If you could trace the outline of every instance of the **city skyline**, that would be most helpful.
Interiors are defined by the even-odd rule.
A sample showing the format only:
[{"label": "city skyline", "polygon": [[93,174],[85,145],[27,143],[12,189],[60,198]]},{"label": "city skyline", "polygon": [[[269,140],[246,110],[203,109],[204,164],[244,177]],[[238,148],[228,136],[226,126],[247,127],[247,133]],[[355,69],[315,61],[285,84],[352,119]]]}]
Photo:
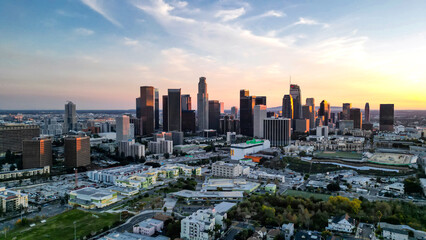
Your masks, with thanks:
[{"label": "city skyline", "polygon": [[[62,109],[65,101],[70,100],[77,104],[77,109],[134,109],[134,99],[139,96],[139,86],[153,86],[159,89],[160,96],[167,94],[167,89],[181,88],[183,93],[196,97],[199,77],[207,77],[209,88],[209,99],[215,99],[225,103],[225,109],[240,105],[238,91],[247,88],[252,96],[268,96],[268,107],[280,107],[283,95],[289,93],[289,81],[303,89],[302,104],[308,96],[315,98],[318,103],[325,99],[334,107],[349,102],[355,108],[363,109],[368,101],[372,110],[378,110],[380,104],[395,103],[395,110],[425,110],[426,71],[423,66],[422,56],[426,56],[426,47],[422,43],[426,41],[426,17],[423,13],[426,3],[421,1],[414,1],[407,3],[390,1],[385,5],[378,2],[359,1],[353,2],[283,2],[273,1],[263,4],[251,1],[165,1],[161,0],[143,1],[107,1],[84,0],[72,2],[62,2],[4,1],[0,3],[0,30],[3,34],[0,38],[0,110],[17,109]],[[193,101],[192,109],[197,109],[197,101]]]}]

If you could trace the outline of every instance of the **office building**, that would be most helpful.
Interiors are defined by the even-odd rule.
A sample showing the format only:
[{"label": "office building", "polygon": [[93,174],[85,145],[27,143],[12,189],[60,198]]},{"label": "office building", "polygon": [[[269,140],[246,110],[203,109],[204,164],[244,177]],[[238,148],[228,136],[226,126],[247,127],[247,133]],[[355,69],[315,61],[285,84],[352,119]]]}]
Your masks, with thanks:
[{"label": "office building", "polygon": [[253,97],[255,98],[255,105],[265,105],[265,106],[267,105],[266,100],[266,96],[257,96]]},{"label": "office building", "polygon": [[220,120],[220,132],[221,134],[225,134],[228,132],[234,132],[239,133],[240,127],[240,122],[239,120],[234,118],[234,116],[230,115],[224,115]]},{"label": "office building", "polygon": [[220,114],[225,114],[224,107],[224,102],[220,102]]},{"label": "office building", "polygon": [[209,109],[208,111],[209,104],[206,79],[205,77],[201,77],[200,76],[198,85],[197,104],[197,110],[198,130],[200,131],[204,130],[209,129],[209,124],[208,120],[209,116]]},{"label": "office building", "polygon": [[370,121],[370,107],[368,101],[365,105],[364,115],[365,115],[364,119],[366,123],[369,123]]},{"label": "office building", "polygon": [[264,119],[264,138],[269,140],[272,147],[284,146],[290,144],[291,136],[291,119],[285,118],[268,118]]},{"label": "office building", "polygon": [[234,118],[235,119],[239,118],[238,117],[238,107],[234,106],[231,108],[231,114]]},{"label": "office building", "polygon": [[70,101],[66,104],[65,105],[64,124],[64,133],[66,133],[70,131],[76,131],[77,129],[77,122],[76,105],[72,102]]},{"label": "office building", "polygon": [[141,119],[142,131],[142,135],[149,135],[153,133],[155,128],[155,91],[154,87],[150,86],[141,86],[140,89],[140,96],[137,100],[137,118]]},{"label": "office building", "polygon": [[0,153],[5,152],[9,150],[12,152],[22,152],[22,144],[23,140],[30,140],[36,137],[40,137],[40,130],[39,126],[33,125],[6,125],[4,126],[0,126]]},{"label": "office building", "polygon": [[302,111],[301,94],[301,90],[299,86],[295,84],[291,84],[290,87],[290,95],[292,96],[293,102],[293,115],[294,119],[301,119],[302,117]]},{"label": "office building", "polygon": [[168,97],[167,95],[163,95],[162,100],[163,110],[162,108],[163,118],[162,127],[163,131],[168,131]]},{"label": "office building", "polygon": [[192,110],[192,107],[191,98],[189,94],[184,94],[186,95],[182,95],[181,97],[182,111],[191,110]]},{"label": "office building", "polygon": [[303,119],[308,119],[309,121],[309,129],[311,129],[315,128],[315,113],[312,106],[310,105],[303,105],[302,108],[302,113]]},{"label": "office building", "polygon": [[352,108],[350,111],[350,120],[353,120],[354,124],[354,128],[357,129],[361,129],[362,125],[362,113],[360,109],[358,108]]},{"label": "office building", "polygon": [[64,139],[64,147],[65,167],[77,167],[90,165],[91,161],[90,156],[90,137],[84,136],[69,136]]},{"label": "office building", "polygon": [[155,114],[154,112],[155,116],[155,128],[157,131],[160,127],[160,116],[159,111],[160,113],[159,104],[159,91],[156,87],[155,90]]},{"label": "office building", "polygon": [[124,141],[118,142],[118,150],[120,154],[121,156],[121,154],[125,157],[129,157],[140,158],[144,156],[145,156],[145,145],[139,143],[135,143],[135,141],[133,140],[127,140],[129,141]]},{"label": "office building", "polygon": [[121,115],[123,116],[116,117],[116,140],[117,142],[124,141],[131,139],[131,135],[130,120],[129,116],[125,115]]},{"label": "office building", "polygon": [[330,104],[325,100],[323,100],[320,105],[320,108],[318,112],[318,116],[322,118],[322,121],[324,126],[328,126],[329,121],[330,117]]},{"label": "office building", "polygon": [[291,95],[284,95],[282,105],[282,115],[284,118],[288,118],[293,119],[294,117],[294,110],[293,99]]},{"label": "office building", "polygon": [[[130,128],[129,132],[129,138],[131,139],[135,137],[133,136],[141,136],[142,134],[142,128],[141,123],[142,125],[141,119],[134,117],[129,117],[129,121],[130,123],[129,128]],[[132,128],[133,130],[133,132],[130,131]],[[103,132],[102,130],[101,132]]]},{"label": "office building", "polygon": [[380,104],[380,110],[379,123],[379,127],[380,131],[394,131],[394,104]]},{"label": "office building", "polygon": [[315,99],[313,98],[306,98],[306,105],[311,106],[312,106],[312,109],[314,113],[316,112],[315,105]]},{"label": "office building", "polygon": [[339,130],[353,130],[354,128],[354,121],[352,120],[340,120],[338,123],[339,126]]},{"label": "office building", "polygon": [[181,131],[182,121],[182,117],[181,96],[181,89],[168,89],[168,131]]},{"label": "office building", "polygon": [[209,125],[209,129],[212,129],[217,131],[218,133],[220,130],[220,105],[219,101],[215,100],[209,100],[209,105],[208,109],[209,113],[209,121],[208,119]]},{"label": "office building", "polygon": [[14,191],[12,190],[6,189],[6,187],[0,187],[0,203],[1,209],[3,213],[9,212],[13,212],[19,210],[22,205],[22,208],[28,208],[28,195],[26,194],[21,193],[21,190]]},{"label": "office building", "polygon": [[151,153],[156,154],[162,154],[167,153],[172,154],[173,152],[173,141],[171,140],[166,140],[163,138],[159,138],[154,142],[155,141],[150,141],[148,144],[148,148]]},{"label": "office building", "polygon": [[253,134],[253,109],[255,105],[255,101],[256,97],[249,96],[249,91],[247,90],[240,90],[240,124],[241,134],[247,136],[252,136]]},{"label": "office building", "polygon": [[351,103],[343,103],[342,112],[343,120],[350,120],[350,112],[352,107],[350,106],[352,106]]},{"label": "office building", "polygon": [[222,161],[218,161],[212,164],[212,175],[218,177],[233,178],[241,176],[242,174],[243,169],[241,165],[239,164],[226,163]]},{"label": "office building", "polygon": [[38,138],[30,140],[23,140],[23,151],[22,155],[23,167],[25,169],[37,168],[41,168],[47,166],[52,166],[52,140],[49,138]]},{"label": "office building", "polygon": [[195,110],[183,110],[182,113],[182,131],[185,132],[195,133],[196,131],[196,115]]},{"label": "office building", "polygon": [[254,117],[253,124],[253,136],[258,138],[262,138],[264,137],[263,130],[263,121],[266,117],[267,119],[267,109],[266,105],[255,105],[254,108],[253,119]]},{"label": "office building", "polygon": [[[294,126],[293,127],[293,132],[298,133],[305,133],[309,132],[310,126],[310,120],[308,119],[295,119],[292,121]],[[309,105],[308,107],[310,107]]]},{"label": "office building", "polygon": [[316,129],[316,136],[319,137],[323,137],[327,138],[328,137],[328,133],[329,131],[328,126],[317,126]]},{"label": "office building", "polygon": [[184,143],[184,136],[183,132],[175,131],[170,132],[172,133],[172,139],[174,147],[176,145],[183,145]]}]

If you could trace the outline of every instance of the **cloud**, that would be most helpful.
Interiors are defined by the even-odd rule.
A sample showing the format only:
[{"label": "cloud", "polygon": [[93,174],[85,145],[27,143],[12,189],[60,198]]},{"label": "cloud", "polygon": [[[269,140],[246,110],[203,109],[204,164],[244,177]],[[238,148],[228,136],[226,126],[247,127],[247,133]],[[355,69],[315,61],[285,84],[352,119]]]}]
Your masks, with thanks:
[{"label": "cloud", "polygon": [[321,23],[315,20],[307,18],[300,17],[299,19],[300,20],[296,22],[292,25],[322,25],[324,29],[329,27],[329,25],[325,23]]},{"label": "cloud", "polygon": [[124,44],[128,46],[137,46],[139,45],[139,41],[137,40],[125,37],[124,40]]},{"label": "cloud", "polygon": [[101,0],[81,0],[83,4],[87,5],[89,7],[94,11],[100,14],[101,15],[110,22],[116,26],[121,27],[123,26],[116,20],[108,14],[104,6],[103,5],[103,1]]},{"label": "cloud", "polygon": [[178,8],[183,8],[187,6],[188,4],[188,2],[184,1],[175,1],[171,4],[174,4],[172,5]]},{"label": "cloud", "polygon": [[85,36],[89,36],[94,34],[94,31],[89,29],[83,28],[78,28],[74,29],[74,32],[78,35]]},{"label": "cloud", "polygon": [[243,7],[241,8],[230,10],[222,10],[218,11],[215,15],[216,18],[220,18],[225,22],[230,21],[236,19],[241,16],[245,14],[245,10]]}]

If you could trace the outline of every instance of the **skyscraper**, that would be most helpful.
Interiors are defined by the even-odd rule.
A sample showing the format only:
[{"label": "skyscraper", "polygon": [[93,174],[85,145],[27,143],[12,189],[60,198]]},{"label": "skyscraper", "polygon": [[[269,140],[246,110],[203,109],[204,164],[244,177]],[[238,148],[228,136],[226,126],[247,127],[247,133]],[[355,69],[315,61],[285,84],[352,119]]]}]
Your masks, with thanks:
[{"label": "skyscraper", "polygon": [[343,115],[343,120],[350,120],[350,113],[351,107],[351,103],[343,103],[342,111]]},{"label": "skyscraper", "polygon": [[291,119],[285,118],[268,118],[264,119],[264,138],[269,140],[271,144],[271,146],[275,147],[280,146],[285,146],[289,144],[290,144],[291,136]]},{"label": "skyscraper", "polygon": [[365,118],[365,122],[369,123],[370,121],[370,107],[368,101],[365,105],[365,112],[364,110]]},{"label": "skyscraper", "polygon": [[253,109],[255,105],[255,97],[249,96],[249,91],[247,90],[240,90],[240,122],[241,134],[247,136],[252,136],[253,134]]},{"label": "skyscraper", "polygon": [[64,138],[64,149],[65,167],[77,167],[90,165],[91,161],[90,156],[90,137],[84,136],[72,136]]},{"label": "skyscraper", "polygon": [[163,95],[162,100],[163,110],[162,108],[163,118],[162,130],[166,132],[168,131],[168,97],[167,95]]},{"label": "skyscraper", "polygon": [[266,96],[256,96],[255,99],[255,104],[258,105],[264,105],[266,106],[267,105],[266,98],[267,100]]},{"label": "skyscraper", "polygon": [[350,120],[353,120],[355,130],[356,129],[361,129],[362,125],[362,113],[360,109],[358,108],[351,108],[350,111]]},{"label": "skyscraper", "polygon": [[142,131],[142,135],[148,135],[153,133],[155,128],[155,114],[154,116],[155,108],[155,100],[154,87],[150,86],[141,86],[140,88],[139,107],[139,111],[137,111],[137,118],[139,118],[141,122]]},{"label": "skyscraper", "polygon": [[52,140],[49,138],[41,139],[43,138],[38,138],[30,140],[24,140],[22,146],[23,144],[23,152],[22,156],[23,168],[26,169],[35,168],[39,168],[47,166],[52,166]]},{"label": "skyscraper", "polygon": [[218,133],[220,130],[220,105],[219,101],[215,100],[209,100],[209,108],[208,106],[209,112],[209,129],[212,129],[217,131]]},{"label": "skyscraper", "polygon": [[393,128],[394,122],[394,104],[380,104],[380,118],[379,116],[380,131],[394,131],[394,126]]},{"label": "skyscraper", "polygon": [[264,123],[263,120],[267,118],[267,109],[266,105],[256,105],[254,106],[253,121],[253,136],[258,138],[262,138],[264,137],[263,128]]},{"label": "skyscraper", "polygon": [[197,110],[198,126],[198,130],[202,131],[209,128],[208,115],[209,111],[208,110],[208,104],[209,106],[208,100],[208,96],[206,79],[205,77],[201,77],[200,76],[198,85],[197,104]]},{"label": "skyscraper", "polygon": [[181,96],[182,106],[182,110],[192,110],[191,98],[189,94],[186,94]]},{"label": "skyscraper", "polygon": [[299,86],[295,84],[291,84],[290,87],[290,95],[292,96],[293,100],[293,115],[294,119],[301,119],[302,117],[302,111],[301,106],[302,108],[301,99],[301,90]]},{"label": "skyscraper", "polygon": [[224,102],[220,102],[220,114],[224,114],[225,113],[224,110]]},{"label": "skyscraper", "polygon": [[294,117],[294,106],[293,99],[291,95],[284,95],[282,105],[282,114],[284,118],[288,118],[293,119]]},{"label": "skyscraper", "polygon": [[311,106],[312,106],[312,110],[313,112],[317,111],[315,109],[315,99],[313,98],[306,98],[306,105]]},{"label": "skyscraper", "polygon": [[194,133],[196,130],[196,117],[195,110],[183,110],[182,113],[182,131],[185,132],[189,132]]},{"label": "skyscraper", "polygon": [[155,88],[155,129],[157,129],[158,131],[160,124],[160,120],[159,115],[160,117],[159,112],[160,112],[159,105],[159,92],[158,88]]},{"label": "skyscraper", "polygon": [[302,117],[305,119],[309,119],[309,129],[311,129],[315,128],[315,115],[313,109],[313,107],[309,105],[303,105],[302,108]]},{"label": "skyscraper", "polygon": [[182,123],[182,116],[181,95],[181,89],[168,89],[168,131],[181,131]]},{"label": "skyscraper", "polygon": [[73,102],[69,101],[65,106],[64,125],[64,133],[66,133],[72,130],[76,131],[77,129],[77,123],[76,106]]},{"label": "skyscraper", "polygon": [[33,125],[11,125],[1,126],[0,124],[0,153],[6,152],[8,149],[12,152],[22,152],[22,140],[30,140],[36,137],[40,137],[40,130],[39,126]]},{"label": "skyscraper", "polygon": [[323,125],[328,126],[328,124],[330,117],[330,104],[325,100],[323,100],[320,105],[320,109],[319,110],[318,115],[324,118]]},{"label": "skyscraper", "polygon": [[236,119],[238,116],[238,107],[234,106],[231,108],[231,115]]},{"label": "skyscraper", "polygon": [[129,116],[125,115],[121,115],[123,116],[116,117],[116,141],[118,142],[122,141],[126,141],[130,139],[130,121]]}]

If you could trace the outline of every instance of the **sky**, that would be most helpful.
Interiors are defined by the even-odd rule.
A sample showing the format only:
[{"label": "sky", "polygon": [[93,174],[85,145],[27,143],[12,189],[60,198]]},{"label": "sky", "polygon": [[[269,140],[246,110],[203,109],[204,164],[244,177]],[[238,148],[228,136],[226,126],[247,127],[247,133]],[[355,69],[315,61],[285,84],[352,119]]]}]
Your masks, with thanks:
[{"label": "sky", "polygon": [[79,109],[134,109],[140,86],[152,86],[159,88],[160,96],[167,94],[167,88],[182,88],[182,94],[191,94],[193,106],[195,110],[199,76],[207,77],[209,99],[224,102],[226,110],[239,105],[239,89],[248,89],[251,95],[267,96],[268,107],[281,106],[283,95],[289,93],[289,81],[300,86],[303,100],[308,97],[314,97],[317,105],[324,99],[337,107],[348,101],[355,107],[363,108],[367,101],[372,109],[378,109],[380,103],[395,103],[395,109],[426,109],[426,1],[352,1],[346,0],[326,1],[289,1],[195,0],[191,1],[167,0],[70,0],[59,1],[5,0],[0,2],[0,109],[62,109],[67,100],[73,101]]}]

